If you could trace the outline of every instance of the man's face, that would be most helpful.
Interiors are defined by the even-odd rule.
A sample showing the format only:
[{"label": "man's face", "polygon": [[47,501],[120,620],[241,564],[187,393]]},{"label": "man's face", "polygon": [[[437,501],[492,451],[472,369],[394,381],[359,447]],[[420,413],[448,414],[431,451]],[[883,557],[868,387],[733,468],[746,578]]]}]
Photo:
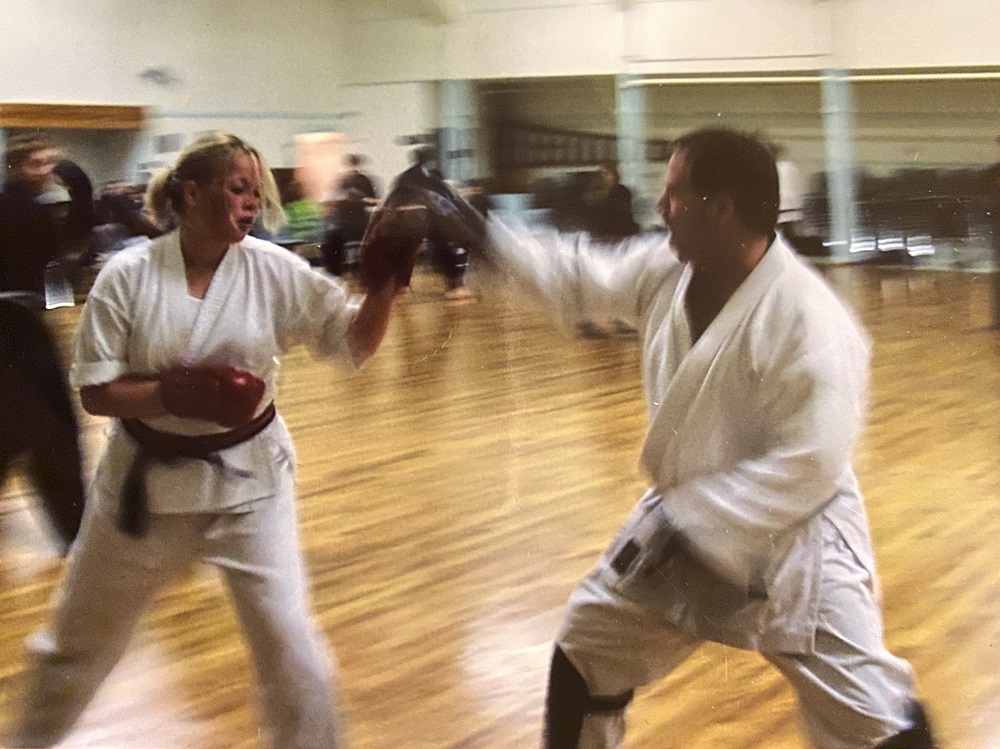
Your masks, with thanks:
[{"label": "man's face", "polygon": [[714,245],[715,223],[710,215],[709,200],[695,191],[690,180],[689,168],[684,151],[676,151],[667,166],[664,191],[657,204],[657,211],[663,218],[670,232],[670,245],[682,262],[703,263]]},{"label": "man's face", "polygon": [[27,158],[23,160],[14,173],[13,178],[27,183],[37,192],[41,191],[51,176],[59,157],[59,152],[55,149],[41,149],[31,153]]}]

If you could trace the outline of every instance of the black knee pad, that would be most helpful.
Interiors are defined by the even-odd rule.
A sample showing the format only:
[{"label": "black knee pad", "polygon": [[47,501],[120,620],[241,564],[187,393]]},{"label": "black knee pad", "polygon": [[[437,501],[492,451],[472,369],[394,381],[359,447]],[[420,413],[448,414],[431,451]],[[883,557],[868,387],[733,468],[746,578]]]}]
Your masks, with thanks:
[{"label": "black knee pad", "polygon": [[891,737],[877,746],[876,749],[936,749],[931,726],[923,707],[919,702],[913,701],[909,709],[909,716],[914,723],[913,727],[905,730]]},{"label": "black knee pad", "polygon": [[632,690],[620,695],[605,697],[596,697],[591,695],[583,678],[567,657],[561,648],[557,646],[552,659],[546,700],[544,734],[544,749],[576,749],[578,743],[584,717],[589,714],[615,713],[624,711],[633,698]]}]

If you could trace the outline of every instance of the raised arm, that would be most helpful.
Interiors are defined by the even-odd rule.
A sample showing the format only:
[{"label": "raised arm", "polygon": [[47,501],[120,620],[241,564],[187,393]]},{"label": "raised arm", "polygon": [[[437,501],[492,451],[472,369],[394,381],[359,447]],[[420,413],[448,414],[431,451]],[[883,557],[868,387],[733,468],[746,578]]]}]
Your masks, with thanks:
[{"label": "raised arm", "polygon": [[597,245],[581,234],[561,234],[551,229],[531,230],[518,220],[492,217],[487,225],[487,256],[491,262],[514,279],[559,316],[562,323],[571,325],[582,319],[604,316],[614,317],[637,325],[667,274],[678,266],[677,260],[669,251],[664,237],[655,235],[634,237],[615,246]]},{"label": "raised arm", "polygon": [[382,341],[388,328],[394,303],[406,287],[393,279],[380,288],[368,293],[364,298],[347,332],[348,345],[354,366],[361,367],[376,352]]}]

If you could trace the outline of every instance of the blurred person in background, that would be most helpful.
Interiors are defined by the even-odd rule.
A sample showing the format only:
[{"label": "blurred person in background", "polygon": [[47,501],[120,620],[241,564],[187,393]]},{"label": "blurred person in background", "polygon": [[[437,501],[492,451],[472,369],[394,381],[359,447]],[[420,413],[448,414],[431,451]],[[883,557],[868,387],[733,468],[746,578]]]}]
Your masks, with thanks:
[{"label": "blurred person in background", "polygon": [[5,156],[6,174],[3,191],[0,195],[0,290],[33,292],[42,295],[45,290],[45,267],[61,258],[64,246],[63,234],[70,198],[69,193],[53,169],[62,156],[56,144],[44,137],[19,136],[9,140]]},{"label": "blurred person in background", "polygon": [[[475,294],[464,285],[470,248],[461,242],[438,233],[433,228],[426,239],[434,268],[445,279],[444,299],[457,302],[469,302],[475,300]],[[392,186],[392,190],[403,189],[421,191],[447,199],[454,194],[451,188],[445,181],[440,170],[438,150],[432,147],[426,146],[417,149],[411,154],[412,166],[398,175]]]},{"label": "blurred person in background", "polygon": [[357,154],[350,154],[345,159],[346,171],[336,185],[329,217],[330,226],[323,241],[321,251],[326,269],[335,275],[345,275],[350,262],[349,245],[360,244],[369,221],[369,212],[378,202],[378,195],[373,181],[363,170],[364,158]]},{"label": "blurred person in background", "polygon": [[313,242],[320,238],[323,224],[319,204],[307,198],[302,184],[295,179],[288,187],[288,195],[283,207],[287,221],[286,227],[288,238],[296,242]]},{"label": "blurred person in background", "polygon": [[633,200],[631,191],[621,183],[617,166],[612,162],[605,162],[596,172],[591,182],[587,197],[587,214],[585,218],[588,231],[596,241],[615,242],[638,233],[639,227],[634,218],[633,211]]},{"label": "blurred person in background", "polygon": [[[612,162],[606,162],[590,177],[587,189],[584,194],[583,225],[594,241],[608,245],[607,252],[615,253],[614,245],[639,232],[639,227],[634,218],[631,191],[621,183],[617,166]],[[584,338],[600,338],[609,335],[612,331],[620,333],[635,333],[634,327],[620,317],[609,320],[585,320],[578,324],[578,331]]]},{"label": "blurred person in background", "polygon": [[[991,232],[992,250],[992,259],[994,267],[992,295],[992,326],[994,330],[1000,331],[1000,159],[985,170],[984,175]],[[1000,149],[1000,136],[996,136],[995,143]]]},{"label": "blurred person in background", "polygon": [[45,306],[46,267],[61,256],[61,231],[69,211],[69,193],[52,171],[60,156],[57,145],[42,137],[11,138],[5,156],[6,180],[0,203],[0,407],[5,426],[0,432],[0,483],[16,459],[25,457],[27,470],[57,537],[61,554],[67,552],[79,530],[85,499],[77,418],[69,393],[59,350],[40,313]]},{"label": "blurred person in background", "polygon": [[805,182],[801,171],[795,163],[789,159],[785,145],[775,143],[770,146],[775,159],[778,174],[780,202],[777,227],[788,244],[798,251],[801,251],[802,237],[801,227],[805,217],[804,213],[806,190]]},{"label": "blurred person in background", "polygon": [[25,676],[20,711],[3,746],[52,747],[64,737],[124,652],[138,619],[159,589],[199,559],[220,568],[252,656],[272,745],[281,749],[329,749],[340,746],[333,668],[309,616],[307,575],[299,549],[295,502],[295,457],[289,433],[273,404],[280,355],[296,343],[308,344],[313,353],[358,368],[379,348],[401,287],[394,270],[369,270],[370,290],[363,298],[350,296],[341,284],[281,247],[247,236],[261,211],[273,227],[282,217],[275,181],[257,151],[236,136],[218,133],[197,140],[148,186],[147,205],[158,220],[175,222],[179,228],[151,242],[118,252],[105,264],[88,297],[76,336],[72,380],[88,413],[112,418],[107,444],[93,481],[83,525],[49,624],[28,641],[33,658]]},{"label": "blurred person in background", "polygon": [[933,749],[935,744],[925,711],[916,700],[912,667],[885,649],[875,562],[864,504],[852,466],[855,443],[864,422],[870,355],[868,338],[851,313],[816,272],[794,254],[775,231],[779,206],[778,174],[772,154],[756,137],[713,127],[678,139],[657,208],[670,230],[669,238],[633,238],[613,258],[581,237],[537,232],[498,217],[472,228],[459,207],[447,214],[464,230],[486,232],[485,259],[519,280],[562,321],[610,313],[633,321],[643,338],[643,379],[650,424],[639,459],[651,485],[604,554],[571,595],[551,661],[545,714],[544,745],[547,749],[602,749],[623,745],[626,713],[635,691],[671,673],[707,640],[761,653],[789,681],[796,694],[802,724],[817,749]]},{"label": "blurred person in background", "polygon": [[69,205],[63,229],[63,254],[70,256],[77,260],[87,255],[93,240],[93,230],[95,223],[95,212],[93,184],[86,172],[75,162],[70,159],[63,157],[53,165],[53,173],[66,187],[69,197]]},{"label": "blurred person in background", "polygon": [[146,185],[121,182],[111,182],[104,186],[99,197],[101,223],[120,226],[127,237],[142,236],[152,239],[165,233],[163,227],[158,226],[144,205]]}]

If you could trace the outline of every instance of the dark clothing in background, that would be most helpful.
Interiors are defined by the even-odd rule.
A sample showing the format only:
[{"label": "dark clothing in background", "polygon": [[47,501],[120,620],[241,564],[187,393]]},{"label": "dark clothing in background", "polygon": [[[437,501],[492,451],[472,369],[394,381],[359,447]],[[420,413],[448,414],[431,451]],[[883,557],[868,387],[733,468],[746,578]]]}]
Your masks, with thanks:
[{"label": "dark clothing in background", "polygon": [[50,207],[36,203],[34,193],[27,184],[20,182],[11,182],[0,196],[0,291],[25,291],[40,294],[44,294],[44,276],[46,264],[61,257],[61,240],[59,228],[53,219]]},{"label": "dark clothing in background", "polygon": [[[474,248],[466,245],[474,243],[455,241],[436,225],[436,220],[432,213],[432,221],[426,237],[427,246],[434,269],[443,276],[449,290],[458,289],[463,286],[469,254]],[[424,191],[442,197],[448,202],[454,201],[454,194],[438,170],[426,168],[419,164],[415,164],[398,175],[393,184],[393,190],[413,190],[417,195]]]},{"label": "dark clothing in background", "polygon": [[346,175],[340,183],[340,191],[345,194],[354,192],[361,198],[368,198],[372,199],[377,198],[377,194],[374,185],[368,176],[362,173],[358,172]]},{"label": "dark clothing in background", "polygon": [[337,187],[341,197],[334,206],[332,218],[332,226],[324,238],[321,248],[324,266],[330,272],[336,275],[342,275],[346,272],[349,261],[347,244],[360,243],[367,227],[369,217],[367,199],[377,199],[377,194],[371,179],[361,173],[350,173],[343,178]]},{"label": "dark clothing in background", "polygon": [[143,204],[140,197],[125,191],[118,192],[106,192],[100,199],[103,224],[118,224],[124,227],[129,232],[130,236],[146,236],[152,239],[165,233],[143,214]]},{"label": "dark clothing in background", "polygon": [[994,266],[992,296],[992,326],[994,330],[1000,330],[1000,161],[984,170],[985,186],[990,217],[992,241],[992,258]]},{"label": "dark clothing in background", "polygon": [[392,189],[407,188],[418,190],[427,190],[443,196],[451,196],[451,190],[445,182],[440,172],[435,169],[426,169],[419,164],[415,164],[398,175],[393,183]]},{"label": "dark clothing in background", "polygon": [[594,237],[600,239],[620,239],[638,233],[639,229],[632,212],[632,195],[629,189],[620,184],[615,184],[604,197],[590,208],[587,231]]},{"label": "dark clothing in background", "polygon": [[91,180],[81,167],[72,161],[66,159],[59,161],[52,169],[66,187],[70,197],[69,211],[63,230],[63,239],[69,251],[81,251],[90,243],[92,230],[95,224],[95,215],[94,194]]},{"label": "dark clothing in background", "polygon": [[0,483],[2,483],[12,462],[21,455],[28,458],[28,471],[53,527],[67,549],[79,530],[85,499],[81,456],[76,418],[56,346],[38,312],[0,297],[0,409],[5,423],[0,433]]},{"label": "dark clothing in background", "polygon": [[[78,242],[81,250],[88,245],[93,221],[92,194],[88,193],[89,181],[81,170],[67,169],[65,185],[70,199],[65,220],[56,220],[55,207],[38,203],[34,192],[26,182],[10,182],[0,197],[0,292],[26,292],[37,295],[37,310],[0,297],[0,411],[5,421],[0,433],[0,484],[15,458],[26,457],[28,471],[54,531],[59,536],[65,553],[79,530],[85,499],[77,421],[58,350],[39,312],[44,306],[46,265],[61,259],[67,249],[73,249],[69,237]],[[74,190],[76,194],[76,209],[74,213]]]}]

